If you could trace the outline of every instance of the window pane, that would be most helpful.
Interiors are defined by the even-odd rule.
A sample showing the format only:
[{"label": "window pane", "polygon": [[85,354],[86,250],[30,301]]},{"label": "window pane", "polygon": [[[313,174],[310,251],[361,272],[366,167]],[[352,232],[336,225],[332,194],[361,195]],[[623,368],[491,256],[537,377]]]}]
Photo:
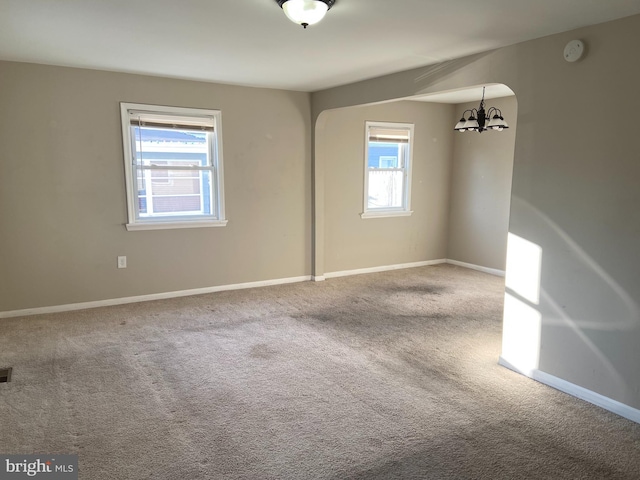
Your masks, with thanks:
[{"label": "window pane", "polygon": [[201,180],[200,172],[193,172],[181,170],[179,171],[165,170],[167,176],[162,181],[158,182],[154,179],[153,174],[159,172],[154,170],[149,172],[152,176],[151,189],[153,196],[191,194],[200,194]]},{"label": "window pane", "polygon": [[138,207],[140,215],[143,216],[147,213],[147,200],[146,195],[139,195],[138,198]]},{"label": "window pane", "polygon": [[210,180],[211,173],[207,171],[199,171],[164,169],[160,170],[144,168],[139,168],[138,173],[138,183],[139,213],[141,217],[147,217],[173,215],[210,215],[213,210]]},{"label": "window pane", "polygon": [[377,208],[399,208],[403,207],[403,187],[404,171],[394,171],[376,170],[372,169],[368,171],[368,208],[374,209]]},{"label": "window pane", "polygon": [[154,214],[166,214],[166,213],[187,215],[192,214],[201,214],[201,200],[200,196],[153,196],[153,202]]},{"label": "window pane", "polygon": [[[135,159],[137,163],[138,205],[140,217],[152,218],[157,216],[210,215],[213,210],[210,181],[211,177],[210,172],[171,169],[172,166],[189,167],[187,166],[206,167],[211,165],[207,135],[211,133],[195,130],[131,126],[135,147]],[[165,169],[145,168],[145,167],[170,167]]]},{"label": "window pane", "polygon": [[369,142],[368,149],[368,168],[404,168],[404,161],[407,144],[403,144],[383,142]]},{"label": "window pane", "polygon": [[139,165],[163,164],[170,165],[188,165],[207,166],[211,164],[207,139],[208,132],[183,130],[153,128],[132,126],[131,130],[135,147],[135,162]]}]

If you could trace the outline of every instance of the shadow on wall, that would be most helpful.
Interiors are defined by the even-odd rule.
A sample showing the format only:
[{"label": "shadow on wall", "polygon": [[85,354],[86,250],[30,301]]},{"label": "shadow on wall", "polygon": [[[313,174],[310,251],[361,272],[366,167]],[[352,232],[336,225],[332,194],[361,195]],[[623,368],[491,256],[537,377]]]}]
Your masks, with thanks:
[{"label": "shadow on wall", "polygon": [[[640,309],[625,289],[613,278],[579,245],[549,217],[524,200],[514,196],[511,203],[530,221],[531,228],[550,251],[564,253],[556,258],[545,258],[543,247],[510,232],[508,241],[502,357],[513,369],[531,377],[538,369],[595,391],[614,392],[622,399],[631,394],[629,382],[634,373],[627,362],[618,362],[615,353],[633,330],[637,331],[640,326]],[[545,346],[549,343],[561,343],[560,348],[549,348],[550,352],[565,351],[564,357],[550,360],[549,365],[563,365],[563,372],[545,371]],[[591,378],[567,378],[571,372],[586,371]],[[600,350],[595,344],[611,346],[607,351]],[[557,278],[566,272],[571,272],[571,278]],[[603,336],[608,337],[606,342],[601,342]],[[563,298],[564,302],[558,303],[557,298]]]}]

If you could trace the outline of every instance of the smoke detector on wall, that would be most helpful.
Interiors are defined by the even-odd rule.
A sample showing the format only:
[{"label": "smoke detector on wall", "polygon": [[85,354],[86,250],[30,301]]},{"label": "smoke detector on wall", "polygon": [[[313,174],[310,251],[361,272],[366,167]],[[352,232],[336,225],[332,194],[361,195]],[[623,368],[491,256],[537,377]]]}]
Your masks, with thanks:
[{"label": "smoke detector on wall", "polygon": [[564,50],[564,57],[567,62],[575,62],[579,60],[583,56],[584,52],[584,43],[580,40],[571,40],[566,46]]}]

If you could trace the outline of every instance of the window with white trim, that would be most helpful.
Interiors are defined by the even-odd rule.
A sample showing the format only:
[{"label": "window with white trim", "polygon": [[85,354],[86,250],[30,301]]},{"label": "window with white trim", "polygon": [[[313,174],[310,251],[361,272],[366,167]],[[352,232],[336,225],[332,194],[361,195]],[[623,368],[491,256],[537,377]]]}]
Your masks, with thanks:
[{"label": "window with white trim", "polygon": [[221,112],[217,110],[209,110],[125,103],[121,103],[121,109],[128,211],[127,230],[204,227],[222,226],[226,225],[224,205]]},{"label": "window with white trim", "polygon": [[365,218],[395,216],[407,216],[412,213],[410,209],[411,185],[411,171],[414,129],[414,124],[379,122],[366,122],[364,189],[364,210],[360,217]]}]

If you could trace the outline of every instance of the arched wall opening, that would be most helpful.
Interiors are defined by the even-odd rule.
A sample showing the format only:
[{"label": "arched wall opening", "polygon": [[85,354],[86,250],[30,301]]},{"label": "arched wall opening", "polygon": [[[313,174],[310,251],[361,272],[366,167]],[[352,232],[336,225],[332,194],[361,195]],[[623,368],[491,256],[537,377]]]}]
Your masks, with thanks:
[{"label": "arched wall opening", "polygon": [[[448,261],[502,275],[505,269],[506,245],[517,118],[517,101],[512,90],[502,84],[488,84],[485,107],[499,107],[511,127],[501,132],[457,132],[452,129],[464,110],[479,107],[484,86],[476,86],[376,103],[328,110],[321,113],[316,123],[314,197],[315,230],[314,276],[318,279],[354,272]],[[365,121],[412,123],[415,127],[412,167],[411,216],[361,219],[363,209],[365,129]]]}]

